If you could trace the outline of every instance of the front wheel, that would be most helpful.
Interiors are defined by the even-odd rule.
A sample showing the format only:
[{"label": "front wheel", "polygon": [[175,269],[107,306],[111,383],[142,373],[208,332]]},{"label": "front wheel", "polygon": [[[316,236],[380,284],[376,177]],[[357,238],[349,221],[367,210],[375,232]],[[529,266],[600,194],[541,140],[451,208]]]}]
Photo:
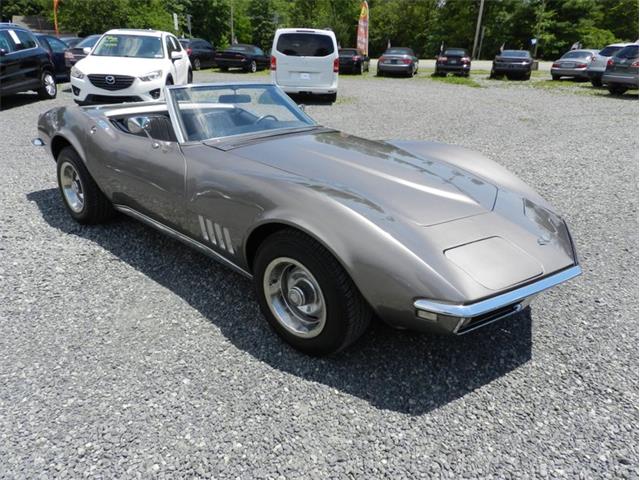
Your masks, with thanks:
[{"label": "front wheel", "polygon": [[59,153],[57,159],[57,176],[59,189],[65,206],[70,214],[80,224],[93,224],[102,223],[115,214],[111,203],[99,188],[89,173],[80,157],[72,147],[65,147]]},{"label": "front wheel", "polygon": [[285,341],[302,352],[313,355],[324,355],[340,351],[356,341],[368,327],[371,317],[370,308],[347,273],[333,255],[320,244],[300,231],[287,229],[273,234],[260,246],[255,260],[254,281],[260,307],[268,322]]},{"label": "front wheel", "polygon": [[602,87],[602,82],[601,78],[597,78],[595,77],[591,79],[591,82],[592,86],[597,87]]},{"label": "front wheel", "polygon": [[51,72],[47,71],[43,71],[41,75],[40,87],[37,91],[38,95],[40,99],[52,99],[56,98],[57,92],[57,87],[56,83],[55,78]]}]

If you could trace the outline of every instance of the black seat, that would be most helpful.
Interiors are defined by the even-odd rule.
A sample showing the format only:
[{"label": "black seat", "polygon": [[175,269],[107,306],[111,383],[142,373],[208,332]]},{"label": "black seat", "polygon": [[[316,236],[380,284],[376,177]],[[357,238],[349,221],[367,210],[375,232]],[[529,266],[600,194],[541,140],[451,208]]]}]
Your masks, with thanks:
[{"label": "black seat", "polygon": [[160,141],[177,142],[177,138],[170,120],[167,116],[161,115],[148,116],[149,122],[149,133],[152,138]]}]

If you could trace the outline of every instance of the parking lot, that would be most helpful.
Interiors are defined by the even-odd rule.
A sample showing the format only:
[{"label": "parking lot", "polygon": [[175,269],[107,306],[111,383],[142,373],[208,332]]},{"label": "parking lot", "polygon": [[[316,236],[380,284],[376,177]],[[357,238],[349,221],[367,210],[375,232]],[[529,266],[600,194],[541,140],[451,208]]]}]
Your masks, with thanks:
[{"label": "parking lot", "polygon": [[[412,79],[374,77],[373,70],[366,77],[342,76],[336,104],[309,103],[306,111],[320,123],[372,139],[410,138],[459,144],[485,154],[516,173],[557,207],[571,227],[585,274],[537,298],[530,312],[456,339],[393,330],[378,323],[352,348],[334,357],[319,359],[299,354],[275,337],[259,312],[250,281],[135,221],[121,217],[105,226],[78,226],[65,211],[56,188],[54,163],[45,150],[31,146],[39,113],[55,106],[73,104],[67,83],[54,101],[38,101],[30,93],[3,100],[0,209],[0,478],[177,476],[219,478],[638,478],[638,93],[615,97],[586,83],[551,82],[548,72],[540,71],[528,82],[489,80],[481,69],[467,81],[432,79],[427,68]],[[195,81],[269,81],[265,71],[253,74],[195,72]]]}]

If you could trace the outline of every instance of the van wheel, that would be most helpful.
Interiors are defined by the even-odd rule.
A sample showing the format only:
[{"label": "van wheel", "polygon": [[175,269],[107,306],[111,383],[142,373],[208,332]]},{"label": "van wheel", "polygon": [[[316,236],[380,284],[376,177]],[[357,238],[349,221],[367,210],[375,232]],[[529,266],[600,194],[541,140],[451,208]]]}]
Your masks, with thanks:
[{"label": "van wheel", "polygon": [[40,87],[37,91],[38,95],[40,99],[52,99],[56,98],[57,92],[57,87],[56,83],[55,78],[51,72],[45,70],[42,72],[41,77]]}]

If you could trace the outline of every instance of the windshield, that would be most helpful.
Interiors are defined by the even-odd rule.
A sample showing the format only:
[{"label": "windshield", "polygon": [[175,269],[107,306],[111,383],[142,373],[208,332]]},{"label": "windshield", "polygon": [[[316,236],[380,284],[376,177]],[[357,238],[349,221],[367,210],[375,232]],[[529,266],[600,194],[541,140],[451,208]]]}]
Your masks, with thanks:
[{"label": "windshield", "polygon": [[600,57],[601,56],[610,57],[623,48],[622,46],[607,46],[599,52]]},{"label": "windshield", "polygon": [[571,51],[566,53],[560,58],[564,59],[581,58],[587,58],[592,56],[593,55],[591,52],[585,51]]},{"label": "windshield", "polygon": [[444,53],[445,56],[466,56],[467,54],[465,50],[461,49],[446,49]]},{"label": "windshield", "polygon": [[277,41],[276,50],[281,53],[288,56],[296,56],[323,57],[332,54],[334,50],[333,40],[331,36],[323,34],[305,33],[284,33],[279,36]]},{"label": "windshield", "polygon": [[615,55],[617,58],[630,59],[634,58],[638,58],[638,55],[639,49],[638,45],[633,45],[625,47]]},{"label": "windshield", "polygon": [[87,37],[75,45],[75,48],[83,48],[87,47],[91,48],[92,47],[96,44],[100,37],[100,35],[93,35],[88,37]]},{"label": "windshield", "polygon": [[91,54],[95,56],[126,57],[143,58],[164,58],[161,37],[142,35],[126,35],[112,34],[103,36]]},{"label": "windshield", "polygon": [[505,50],[499,55],[503,57],[524,58],[528,58],[529,56],[529,52],[527,51],[509,50]]},{"label": "windshield", "polygon": [[390,48],[392,49],[388,49],[383,53],[386,55],[413,55],[413,51],[407,48]]},{"label": "windshield", "polygon": [[355,49],[343,49],[339,50],[339,56],[345,56],[345,57],[358,55],[358,51]]},{"label": "windshield", "polygon": [[303,112],[276,86],[268,84],[262,85],[248,84],[246,85],[208,85],[176,87],[170,89],[171,100],[175,106],[186,141],[199,141],[252,133],[315,126],[315,122]]},{"label": "windshield", "polygon": [[250,52],[252,49],[252,47],[244,45],[235,45],[226,49],[226,51],[231,51],[246,52]]}]

